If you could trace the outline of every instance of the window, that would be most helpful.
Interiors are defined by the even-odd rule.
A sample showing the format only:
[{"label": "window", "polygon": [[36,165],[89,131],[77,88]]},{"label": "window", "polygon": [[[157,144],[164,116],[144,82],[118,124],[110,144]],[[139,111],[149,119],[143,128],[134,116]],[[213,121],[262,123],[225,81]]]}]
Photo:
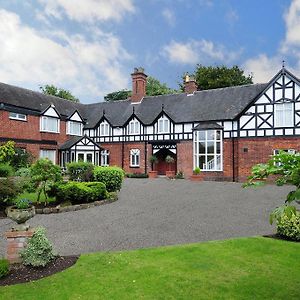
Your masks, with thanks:
[{"label": "window", "polygon": [[140,126],[139,121],[134,119],[135,120],[131,120],[129,123],[129,134],[133,135],[134,134],[139,134],[140,132]]},{"label": "window", "polygon": [[140,150],[138,149],[131,149],[130,152],[130,167],[139,167],[140,165]]},{"label": "window", "polygon": [[[277,149],[273,150],[273,155],[278,155],[281,151],[284,152],[291,154],[295,154],[297,152],[293,149]],[[275,162],[274,164],[275,166],[279,166],[282,164],[279,162]]]},{"label": "window", "polygon": [[40,150],[40,158],[47,158],[55,164],[56,160],[56,151],[54,150]]},{"label": "window", "polygon": [[170,122],[168,118],[164,117],[162,117],[162,118],[158,120],[158,133],[167,133],[169,132]]},{"label": "window", "polygon": [[68,121],[67,126],[67,134],[71,135],[75,135],[80,136],[82,135],[82,123],[78,122],[70,121]]},{"label": "window", "polygon": [[109,151],[107,150],[102,150],[101,153],[101,166],[109,166]]},{"label": "window", "polygon": [[100,124],[100,135],[103,136],[108,136],[109,134],[109,124],[105,122],[104,122]]},{"label": "window", "polygon": [[15,120],[25,121],[27,120],[27,116],[24,114],[17,113],[11,112],[9,114],[9,118]]},{"label": "window", "polygon": [[202,170],[207,171],[222,171],[222,136],[220,130],[205,130],[203,131],[194,131],[194,168],[198,167]]},{"label": "window", "polygon": [[43,116],[41,118],[41,131],[48,132],[59,133],[59,119],[51,117]]},{"label": "window", "polygon": [[288,127],[293,126],[294,122],[294,116],[293,107],[293,103],[287,102],[289,103],[285,103],[275,104],[275,126],[278,127]]}]

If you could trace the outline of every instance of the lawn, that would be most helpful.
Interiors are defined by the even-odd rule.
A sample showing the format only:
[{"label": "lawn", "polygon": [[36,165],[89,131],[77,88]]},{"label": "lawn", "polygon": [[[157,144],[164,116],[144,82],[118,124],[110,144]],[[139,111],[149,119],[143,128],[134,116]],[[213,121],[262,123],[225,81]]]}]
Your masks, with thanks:
[{"label": "lawn", "polygon": [[[25,199],[23,198],[30,200],[30,202],[34,203],[37,202],[37,193],[35,193],[23,192],[22,194],[18,195],[17,200],[21,199]],[[45,197],[44,193],[41,193],[40,198],[40,202],[45,202]],[[51,202],[55,201],[55,197],[48,197],[47,200],[47,202]]]},{"label": "lawn", "polygon": [[58,274],[30,283],[4,287],[0,287],[0,299],[44,299],[177,299],[300,299],[300,244],[296,243],[259,237],[253,237],[203,243],[119,252],[104,252],[82,255],[75,266]]}]

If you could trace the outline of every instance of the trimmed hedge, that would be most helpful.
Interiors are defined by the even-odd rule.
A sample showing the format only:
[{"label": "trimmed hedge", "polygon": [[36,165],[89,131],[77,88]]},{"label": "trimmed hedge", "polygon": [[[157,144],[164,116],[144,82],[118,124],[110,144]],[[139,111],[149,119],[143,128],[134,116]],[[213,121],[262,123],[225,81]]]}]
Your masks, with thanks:
[{"label": "trimmed hedge", "polygon": [[14,171],[12,166],[11,166],[7,163],[0,163],[0,177],[8,177],[13,175]]},{"label": "trimmed hedge", "polygon": [[57,188],[56,198],[60,201],[69,201],[73,204],[78,204],[87,203],[99,200],[103,200],[107,197],[107,193],[106,188],[104,183],[100,182],[73,182],[71,181],[66,183],[58,185]]},{"label": "trimmed hedge", "polygon": [[288,239],[293,240],[300,241],[300,212],[297,211],[296,214],[292,214],[292,215],[293,216],[289,217],[286,215],[282,216],[281,220],[278,222],[277,227],[277,233],[282,236]]},{"label": "trimmed hedge", "polygon": [[117,167],[95,167],[94,172],[94,178],[96,181],[103,182],[105,185],[108,192],[112,192],[119,191],[121,188],[125,173],[124,172],[121,168]]},{"label": "trimmed hedge", "polygon": [[128,178],[148,178],[148,174],[144,173],[127,173],[126,176]]},{"label": "trimmed hedge", "polygon": [[8,276],[9,270],[9,263],[7,259],[0,259],[0,278],[2,278],[6,276],[7,274]]},{"label": "trimmed hedge", "polygon": [[67,166],[67,174],[69,175],[70,179],[71,180],[75,181],[86,182],[93,181],[93,175],[94,165],[91,163],[79,161],[80,162],[76,162],[68,163]]}]

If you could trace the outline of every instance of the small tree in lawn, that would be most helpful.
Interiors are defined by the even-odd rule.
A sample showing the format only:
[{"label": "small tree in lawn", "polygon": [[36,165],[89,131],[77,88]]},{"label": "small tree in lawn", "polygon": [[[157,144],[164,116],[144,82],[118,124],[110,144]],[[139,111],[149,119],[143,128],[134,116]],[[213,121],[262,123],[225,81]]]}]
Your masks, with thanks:
[{"label": "small tree in lawn", "polygon": [[42,193],[44,193],[45,199],[45,205],[47,201],[47,188],[49,184],[54,182],[61,181],[62,179],[61,171],[59,166],[53,164],[50,160],[46,158],[47,159],[40,159],[33,164],[30,169],[31,176],[33,182],[37,188],[38,197],[37,198],[37,202],[40,202],[40,197]]},{"label": "small tree in lawn", "polygon": [[275,219],[279,225],[283,216],[289,218],[289,219],[297,214],[297,209],[295,205],[300,198],[300,153],[293,154],[282,151],[280,151],[279,154],[275,155],[265,164],[260,164],[253,166],[252,171],[252,175],[248,178],[248,182],[243,186],[257,186],[265,184],[265,179],[272,175],[276,175],[276,183],[279,187],[286,184],[295,186],[295,189],[289,192],[285,201],[284,205],[276,208],[270,215],[270,223],[272,224]]}]

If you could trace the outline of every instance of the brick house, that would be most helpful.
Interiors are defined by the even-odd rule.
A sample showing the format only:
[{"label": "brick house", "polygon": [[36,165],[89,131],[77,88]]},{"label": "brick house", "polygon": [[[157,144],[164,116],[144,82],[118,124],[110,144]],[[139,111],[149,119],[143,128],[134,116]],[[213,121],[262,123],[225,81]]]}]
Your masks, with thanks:
[{"label": "brick house", "polygon": [[[132,96],[129,100],[88,104],[80,104],[21,88],[1,83],[0,88],[0,142],[14,140],[18,146],[31,152],[36,157],[47,157],[64,168],[66,162],[82,160],[92,162],[97,165],[117,165],[131,173],[147,173],[151,168],[149,157],[154,154],[158,159],[158,163],[153,167],[163,176],[168,168],[177,171],[183,171],[187,177],[191,175],[195,167],[200,167],[206,180],[243,181],[248,175],[253,164],[266,161],[277,150],[300,151],[300,81],[284,67],[267,83],[248,85],[200,91],[193,78],[186,77],[185,93],[150,97],[145,95],[147,77],[142,68],[136,68],[132,75]],[[165,160],[167,155],[172,156],[176,161],[167,167]]]}]

